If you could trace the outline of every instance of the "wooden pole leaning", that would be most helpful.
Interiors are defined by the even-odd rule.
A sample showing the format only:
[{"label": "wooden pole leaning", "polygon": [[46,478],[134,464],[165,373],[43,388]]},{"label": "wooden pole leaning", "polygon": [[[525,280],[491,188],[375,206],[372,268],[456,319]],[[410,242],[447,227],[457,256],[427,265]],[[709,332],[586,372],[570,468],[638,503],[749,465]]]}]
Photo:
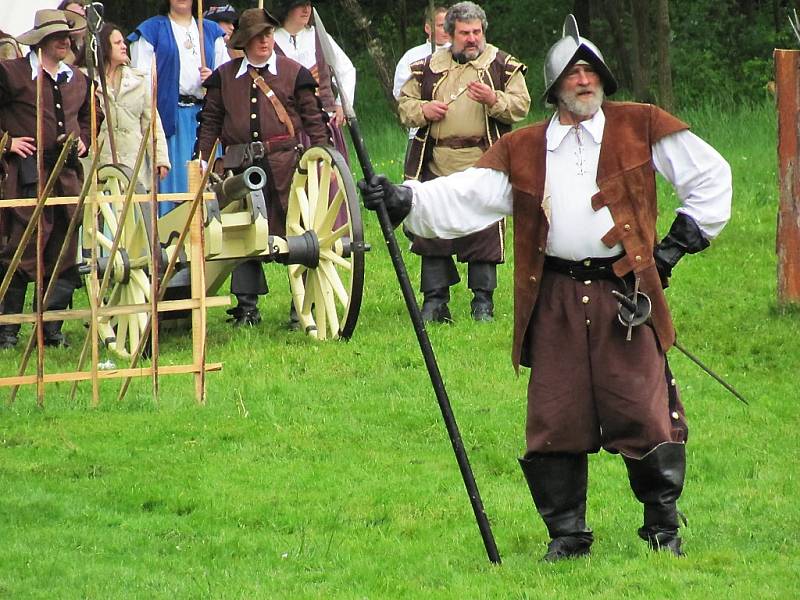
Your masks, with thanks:
[{"label": "wooden pole leaning", "polygon": [[777,298],[779,306],[795,305],[800,304],[800,153],[800,131],[798,131],[797,121],[800,111],[800,51],[776,49],[774,55],[778,118],[779,205],[776,240],[776,252],[778,257],[777,280]]},{"label": "wooden pole leaning", "polygon": [[[95,153],[89,170],[84,182],[74,213],[70,220],[65,237],[50,278],[44,296],[43,305],[47,306],[54,287],[57,276],[66,257],[66,252],[68,248],[70,238],[76,233],[90,185],[90,177],[93,177],[99,163],[99,153]],[[29,339],[23,354],[18,372],[18,376],[24,376],[37,336],[32,334]],[[20,386],[15,384],[10,391],[9,405],[14,402]]]},{"label": "wooden pole leaning", "polygon": [[[203,210],[194,210],[190,218],[191,261],[190,265],[191,279],[191,297],[199,300],[198,308],[192,309],[193,364],[197,369],[195,376],[195,396],[198,404],[205,404],[206,400],[205,371],[206,349],[206,328],[207,324],[206,303],[204,224]],[[202,165],[200,160],[188,162],[188,180],[190,193],[202,194],[204,190]],[[214,161],[210,161],[207,169],[210,173]]]},{"label": "wooden pole leaning", "polygon": [[[44,248],[43,223],[43,211],[40,211],[37,217],[36,248],[35,302],[36,306],[35,314],[36,318],[35,329],[37,341],[37,404],[41,407],[44,402],[44,387],[43,383],[44,365],[44,333],[42,316],[44,311],[43,296],[43,272],[44,268],[43,253]],[[44,71],[42,61],[42,50],[38,49],[38,70],[36,86],[36,145],[37,167],[37,194],[40,198],[43,194],[44,158],[43,87]]]},{"label": "wooden pole leaning", "polygon": [[[180,254],[188,234],[191,223],[203,197],[211,172],[211,168],[207,168],[203,174],[199,188],[192,202],[187,220],[175,244],[174,251],[171,255],[163,276],[163,281],[167,282],[174,272]],[[153,326],[154,320],[152,311],[139,342],[132,356],[130,370],[137,366],[149,334],[158,328]],[[132,378],[127,376],[121,387],[118,397],[120,401],[124,398]],[[158,292],[159,296],[156,300],[161,301],[167,288],[163,285]],[[219,140],[217,140],[212,149],[210,156],[216,156]],[[205,289],[202,294],[205,295]]]},{"label": "wooden pole leaning", "polygon": [[203,13],[203,0],[197,0],[197,19],[199,38],[199,44],[201,63],[201,68],[206,68],[207,64],[205,52],[204,37],[204,31],[203,24],[204,20]]}]

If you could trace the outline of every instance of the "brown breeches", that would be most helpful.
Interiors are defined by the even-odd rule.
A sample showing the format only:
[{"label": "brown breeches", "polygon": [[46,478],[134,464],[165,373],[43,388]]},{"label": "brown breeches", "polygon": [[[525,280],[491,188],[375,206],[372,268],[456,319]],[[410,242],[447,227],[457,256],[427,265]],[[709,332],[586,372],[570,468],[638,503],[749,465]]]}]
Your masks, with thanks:
[{"label": "brown breeches", "polygon": [[485,229],[461,238],[447,240],[441,239],[430,239],[415,237],[411,247],[411,251],[421,256],[442,257],[456,256],[459,262],[485,262],[498,264],[504,262],[504,237],[505,225],[504,221],[498,221]]},{"label": "brown breeches", "polygon": [[576,453],[597,452],[601,447],[637,459],[660,443],[668,441],[685,441],[687,432],[683,409],[677,396],[677,390],[668,379],[665,358],[652,329],[646,324],[633,329],[631,342],[625,340],[627,329],[617,320],[617,303],[611,293],[612,289],[624,290],[621,280],[576,281],[566,275],[545,271],[527,337],[532,366],[529,384],[526,432],[527,451],[537,453]]}]

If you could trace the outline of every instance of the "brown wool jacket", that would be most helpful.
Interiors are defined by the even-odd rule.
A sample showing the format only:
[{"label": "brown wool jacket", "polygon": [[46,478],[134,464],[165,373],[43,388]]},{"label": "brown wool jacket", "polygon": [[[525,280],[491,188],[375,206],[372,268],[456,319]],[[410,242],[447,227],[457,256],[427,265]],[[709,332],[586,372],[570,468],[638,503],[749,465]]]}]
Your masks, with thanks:
[{"label": "brown wool jacket", "polygon": [[[9,133],[9,143],[3,150],[1,169],[3,176],[2,197],[6,199],[20,198],[24,193],[20,180],[21,158],[9,150],[12,137],[36,137],[36,97],[37,81],[33,80],[29,57],[25,57],[0,62],[0,137],[5,132]],[[69,82],[55,82],[45,73],[42,90],[43,130],[42,146],[46,154],[57,154],[61,148],[55,139],[63,134],[72,133],[81,138],[88,149],[90,142],[90,88],[87,76],[71,66],[73,74]],[[8,208],[0,210],[0,265],[10,260],[33,210],[29,208]],[[83,177],[82,169],[65,166],[61,171],[51,196],[75,196],[80,193]],[[45,207],[42,230],[47,244],[51,235],[62,236],[67,227],[67,222],[59,207]],[[19,268],[32,279],[36,273],[35,243],[28,245]],[[73,266],[78,251],[74,237],[70,242],[65,268]],[[74,206],[67,206],[62,209],[68,218],[74,213]],[[45,254],[46,271],[56,257]],[[49,173],[40,173],[40,180],[45,181]],[[98,120],[104,118],[98,106],[97,112]],[[60,237],[53,243],[60,247]],[[61,102],[55,102],[59,93]]]},{"label": "brown wool jacket", "polygon": [[[208,156],[217,136],[224,146],[254,141],[251,130],[251,95],[253,81],[248,74],[235,78],[243,59],[236,59],[221,66],[206,82],[207,91],[206,102],[201,116],[198,138],[199,149],[204,157]],[[278,54],[277,59],[277,75],[267,73],[265,81],[283,105],[292,121],[295,131],[305,130],[311,139],[312,144],[327,144],[329,139],[327,127],[315,92],[316,84],[310,72],[296,62]],[[267,141],[272,138],[287,135],[288,129],[278,120],[275,108],[260,90],[255,94],[260,130],[258,140]]]},{"label": "brown wool jacket", "polygon": [[[653,257],[653,250],[656,240],[657,198],[651,148],[660,139],[675,132],[688,129],[688,125],[666,112],[652,105],[633,103],[605,102],[602,106],[606,120],[597,174],[597,184],[600,191],[591,199],[595,210],[608,206],[615,225],[601,240],[609,247],[622,242],[625,254],[612,266],[618,277],[633,272],[641,277],[640,289],[652,299],[652,322],[661,347],[665,351],[674,343],[675,333],[667,303]],[[543,269],[549,224],[542,207],[546,161],[546,132],[549,121],[544,121],[503,136],[474,166],[502,171],[508,175],[512,186],[515,254],[514,281],[514,325],[512,360],[514,367],[530,366],[530,357],[526,355],[526,336],[538,295]]]}]

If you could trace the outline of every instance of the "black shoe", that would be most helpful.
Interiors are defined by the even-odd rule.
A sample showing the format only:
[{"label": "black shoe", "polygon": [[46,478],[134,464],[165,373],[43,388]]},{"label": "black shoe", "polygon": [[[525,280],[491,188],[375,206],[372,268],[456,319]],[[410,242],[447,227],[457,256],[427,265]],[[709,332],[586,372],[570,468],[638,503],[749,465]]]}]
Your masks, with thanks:
[{"label": "black shoe", "polygon": [[422,320],[426,323],[434,323],[451,324],[453,320],[447,303],[442,303],[436,304],[423,302],[423,305],[421,309]]},{"label": "black shoe", "polygon": [[244,326],[251,326],[258,325],[261,321],[261,317],[258,308],[252,308],[244,309],[238,306],[229,310],[225,311],[232,316],[226,321],[235,327]]},{"label": "black shoe", "polygon": [[0,350],[12,349],[17,345],[18,341],[18,336],[16,333],[0,332]]},{"label": "black shoe", "polygon": [[639,536],[644,540],[648,542],[650,549],[654,551],[664,551],[671,552],[674,556],[681,557],[686,556],[681,548],[682,541],[678,534],[677,529],[673,530],[661,530],[654,528],[647,528],[641,527],[638,532]]},{"label": "black shoe", "polygon": [[44,340],[44,345],[48,347],[65,348],[71,347],[63,333],[59,332],[45,335]]},{"label": "black shoe", "polygon": [[490,305],[479,305],[477,306],[473,305],[471,309],[471,313],[473,320],[480,322],[482,321],[489,322],[493,321],[493,307]]},{"label": "black shoe", "polygon": [[592,540],[584,536],[576,535],[570,535],[554,538],[548,545],[548,552],[540,559],[544,562],[554,562],[565,559],[577,558],[578,557],[588,555],[590,551]]},{"label": "black shoe", "polygon": [[474,296],[471,302],[471,312],[472,318],[476,321],[493,321],[493,291],[478,289],[473,290]]}]

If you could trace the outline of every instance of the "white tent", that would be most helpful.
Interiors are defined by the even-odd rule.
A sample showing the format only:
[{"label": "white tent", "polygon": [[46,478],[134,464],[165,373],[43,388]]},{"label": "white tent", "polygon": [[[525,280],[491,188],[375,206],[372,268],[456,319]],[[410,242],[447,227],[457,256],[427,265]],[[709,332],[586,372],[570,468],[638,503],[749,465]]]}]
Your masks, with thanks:
[{"label": "white tent", "polygon": [[56,8],[61,0],[0,0],[0,28],[5,32],[15,36],[32,29],[36,11],[45,8]]}]

